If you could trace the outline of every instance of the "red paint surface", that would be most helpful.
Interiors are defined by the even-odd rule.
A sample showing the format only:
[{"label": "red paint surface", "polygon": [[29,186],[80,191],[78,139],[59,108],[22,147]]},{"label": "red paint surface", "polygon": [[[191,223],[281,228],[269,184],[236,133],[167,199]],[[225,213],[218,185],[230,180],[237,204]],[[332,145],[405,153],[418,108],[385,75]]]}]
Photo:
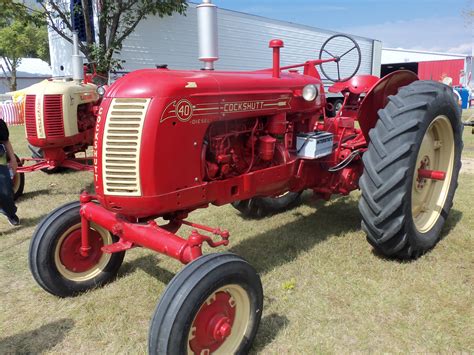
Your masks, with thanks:
[{"label": "red paint surface", "polygon": [[458,59],[454,60],[444,60],[436,61],[420,62],[418,65],[418,77],[422,80],[428,80],[441,81],[445,75],[446,76],[451,77],[453,81],[453,86],[460,85],[460,71],[464,69],[464,59]]},{"label": "red paint surface", "polygon": [[97,265],[103,254],[102,250],[103,242],[99,233],[93,230],[89,230],[88,234],[89,238],[89,243],[90,249],[88,254],[86,257],[82,256],[80,251],[81,245],[81,229],[76,229],[67,236],[65,238],[60,246],[59,255],[62,264],[70,271],[77,273],[84,272],[91,269]]},{"label": "red paint surface", "polygon": [[418,172],[418,178],[423,178],[437,180],[441,180],[441,181],[445,180],[446,176],[446,172],[434,170],[419,169]]},{"label": "red paint surface", "polygon": [[63,105],[62,107],[62,95],[44,95],[43,112],[45,131],[45,136],[53,138],[61,138],[65,137],[64,132]]},{"label": "red paint surface", "polygon": [[25,123],[26,133],[27,139],[33,139],[37,137],[37,133],[35,113],[35,105],[36,95],[26,95],[25,104]]},{"label": "red paint surface", "polygon": [[201,354],[202,351],[208,349],[212,353],[219,349],[231,332],[235,317],[236,309],[238,305],[230,306],[231,298],[226,292],[219,292],[215,294],[215,298],[211,300],[210,304],[204,303],[196,316],[192,325],[195,329],[194,337],[189,343],[191,350],[196,354]]},{"label": "red paint surface", "polygon": [[[321,85],[318,74],[308,75],[281,71],[281,78],[274,78],[272,69],[254,72],[184,71],[148,69],[133,72],[120,79],[110,87],[102,103],[95,144],[96,163],[95,184],[98,199],[104,207],[128,216],[144,218],[182,211],[186,213],[209,204],[221,205],[257,196],[273,196],[283,192],[311,188],[326,197],[332,194],[346,194],[359,187],[357,182],[362,169],[361,157],[356,157],[348,167],[335,172],[328,172],[328,168],[336,165],[355,149],[366,149],[365,135],[376,122],[372,119],[389,94],[395,93],[399,87],[417,79],[415,75],[405,72],[393,73],[375,85],[366,97],[362,116],[358,111],[360,104],[359,95],[352,93],[348,102],[352,105],[336,118],[325,118],[318,123],[317,129],[334,133],[334,153],[322,159],[306,160],[298,158],[295,146],[297,133],[313,132],[319,117],[323,117],[322,103],[305,101],[301,96],[302,88],[308,84]],[[112,98],[151,98],[145,119],[140,151],[141,197],[104,195],[102,185],[102,146],[106,117]],[[271,161],[271,150],[260,139],[274,129],[274,120],[287,123],[284,134],[276,136],[275,149]],[[182,115],[176,114],[176,107],[191,105],[194,113]],[[358,118],[363,131],[354,127],[354,120]],[[189,82],[196,82],[197,88],[185,88]],[[367,97],[372,97],[380,104],[368,103]],[[264,151],[264,160],[259,154]]]}]

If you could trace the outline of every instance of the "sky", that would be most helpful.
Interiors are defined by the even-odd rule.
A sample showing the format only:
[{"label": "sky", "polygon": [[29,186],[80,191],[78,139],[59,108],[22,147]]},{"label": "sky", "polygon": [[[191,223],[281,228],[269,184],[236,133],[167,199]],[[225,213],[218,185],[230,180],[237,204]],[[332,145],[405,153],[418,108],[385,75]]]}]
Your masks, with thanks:
[{"label": "sky", "polygon": [[286,21],[382,40],[384,48],[399,48],[441,52],[459,53],[472,55],[474,43],[474,18],[469,19],[465,12],[474,10],[474,0],[312,0],[289,0],[283,1],[261,0],[213,0],[218,7]]}]

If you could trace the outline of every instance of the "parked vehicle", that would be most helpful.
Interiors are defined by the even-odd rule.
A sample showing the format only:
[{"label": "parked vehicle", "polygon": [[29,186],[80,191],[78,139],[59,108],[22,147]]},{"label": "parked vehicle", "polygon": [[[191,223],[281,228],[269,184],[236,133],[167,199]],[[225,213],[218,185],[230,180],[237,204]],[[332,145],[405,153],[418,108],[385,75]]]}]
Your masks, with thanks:
[{"label": "parked vehicle", "polygon": [[[343,34],[326,39],[319,51],[319,58],[292,65],[281,65],[280,52],[284,47],[283,40],[275,39],[268,43],[273,53],[273,67],[255,71],[233,72],[212,70],[217,57],[216,7],[206,0],[198,8],[201,42],[199,54],[206,70],[170,70],[165,68],[137,70],[116,81],[106,93],[99,108],[95,130],[94,171],[95,195],[83,193],[78,201],[57,208],[39,224],[31,240],[29,262],[32,275],[43,289],[60,297],[73,296],[109,282],[116,276],[127,250],[135,246],[146,247],[187,264],[170,282],[156,308],[150,326],[148,351],[152,354],[247,353],[257,332],[263,309],[263,292],[260,278],[252,266],[239,256],[229,253],[202,254],[203,243],[212,247],[227,246],[230,241],[229,231],[188,221],[191,211],[213,204],[218,206],[239,201],[262,205],[267,198],[279,198],[286,193],[312,189],[318,197],[329,199],[333,194],[346,195],[359,188],[363,191],[359,205],[363,228],[371,245],[379,252],[390,257],[414,259],[435,246],[452,205],[460,167],[462,125],[460,115],[450,87],[434,81],[421,81],[410,71],[395,72],[381,79],[371,75],[355,75],[362,60],[358,44]],[[319,70],[335,83],[329,90],[345,97],[341,110],[334,118],[325,114],[326,94]],[[187,239],[176,235],[182,225],[194,228]],[[359,57],[351,66],[345,62],[349,52]],[[338,41],[349,40],[350,46],[336,51]],[[168,222],[159,226],[154,220],[163,217]],[[239,207],[244,215],[253,210]]]},{"label": "parked vehicle", "polygon": [[[31,86],[25,90],[24,107],[24,120],[26,137],[33,156],[19,158],[19,167],[14,178],[14,192],[16,199],[22,194],[25,182],[25,173],[41,170],[47,173],[51,173],[66,168],[76,170],[85,170],[92,171],[92,157],[87,156],[86,151],[92,145],[97,112],[101,97],[98,92],[98,86],[92,82],[98,76],[94,73],[88,75],[87,68],[82,65],[82,58],[79,54],[77,43],[77,33],[74,37],[75,44],[72,59],[76,66],[72,77],[53,78]],[[77,156],[82,153],[82,157]]]}]

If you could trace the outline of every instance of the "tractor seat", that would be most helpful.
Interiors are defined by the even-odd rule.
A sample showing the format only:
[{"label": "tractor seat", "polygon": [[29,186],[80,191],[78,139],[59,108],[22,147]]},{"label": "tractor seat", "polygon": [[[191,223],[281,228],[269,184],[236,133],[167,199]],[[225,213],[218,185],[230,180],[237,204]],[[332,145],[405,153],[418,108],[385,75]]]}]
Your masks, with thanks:
[{"label": "tractor seat", "polygon": [[358,95],[362,93],[367,93],[375,84],[379,79],[378,77],[371,75],[357,75],[346,81],[342,82],[337,82],[335,83],[327,90],[332,93],[337,93],[347,91],[349,91],[354,94]]}]

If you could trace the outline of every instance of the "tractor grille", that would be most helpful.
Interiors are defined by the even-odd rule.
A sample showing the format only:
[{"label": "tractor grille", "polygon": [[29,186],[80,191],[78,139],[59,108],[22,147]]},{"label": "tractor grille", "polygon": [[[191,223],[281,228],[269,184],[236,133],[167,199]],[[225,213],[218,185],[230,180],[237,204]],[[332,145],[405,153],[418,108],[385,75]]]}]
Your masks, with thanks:
[{"label": "tractor grille", "polygon": [[44,95],[44,106],[43,110],[45,130],[47,137],[64,137],[64,127],[63,114],[62,99],[62,95]]},{"label": "tractor grille", "polygon": [[133,196],[141,196],[141,191],[139,165],[141,138],[144,120],[150,99],[128,98],[117,98],[113,100],[108,112],[105,127],[102,156],[104,193],[108,195]]},{"label": "tractor grille", "polygon": [[35,107],[36,95],[26,95],[25,108],[25,123],[26,133],[27,137],[36,138],[37,136],[37,132],[35,114]]}]

